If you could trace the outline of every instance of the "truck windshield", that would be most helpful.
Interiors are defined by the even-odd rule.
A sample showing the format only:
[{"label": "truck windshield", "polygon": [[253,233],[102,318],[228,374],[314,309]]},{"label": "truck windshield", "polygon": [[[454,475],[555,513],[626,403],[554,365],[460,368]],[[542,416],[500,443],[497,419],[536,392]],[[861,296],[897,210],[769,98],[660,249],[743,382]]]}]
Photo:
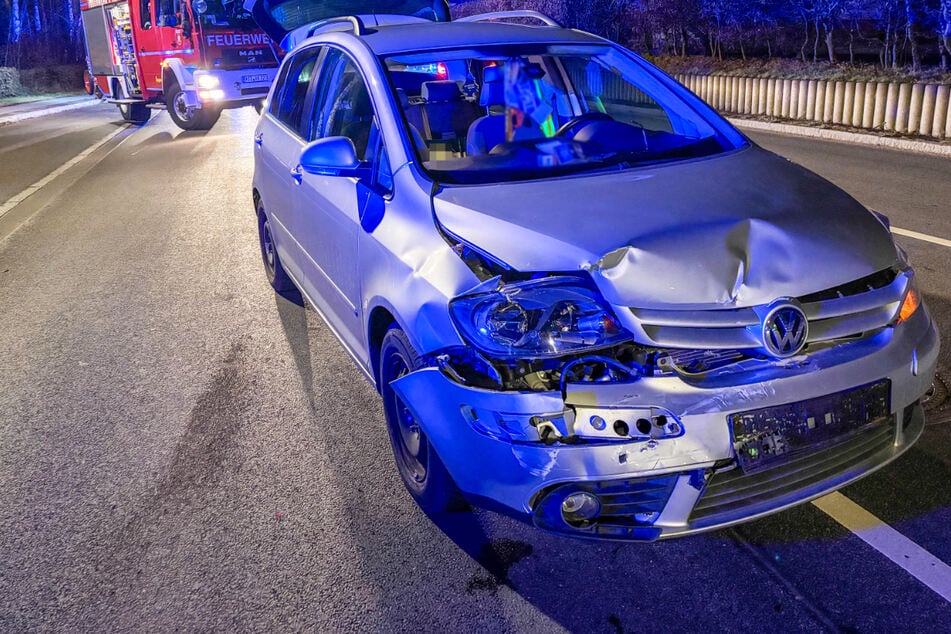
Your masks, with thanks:
[{"label": "truck windshield", "polygon": [[389,14],[412,16],[434,19],[435,15],[433,0],[263,0],[264,9],[279,26],[288,31],[312,22],[337,16],[350,15]]},{"label": "truck windshield", "polygon": [[193,0],[192,7],[203,26],[224,26],[242,28],[256,28],[251,16],[244,8],[240,0]]},{"label": "truck windshield", "polygon": [[745,145],[744,139],[730,125],[677,91],[662,73],[641,59],[608,45],[514,45],[445,51],[400,53],[384,59],[422,165],[437,180],[449,183],[481,183],[540,178],[581,171],[623,169],[642,165],[690,159],[724,152]]}]

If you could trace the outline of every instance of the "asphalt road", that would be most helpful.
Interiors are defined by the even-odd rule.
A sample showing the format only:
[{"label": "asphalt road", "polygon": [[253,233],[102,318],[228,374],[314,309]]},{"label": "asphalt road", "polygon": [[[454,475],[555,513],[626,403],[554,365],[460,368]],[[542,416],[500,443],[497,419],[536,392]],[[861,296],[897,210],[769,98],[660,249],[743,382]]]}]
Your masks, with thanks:
[{"label": "asphalt road", "polygon": [[[209,133],[182,133],[158,112],[144,128],[128,128],[0,219],[0,630],[130,631],[307,629],[318,631],[573,631],[586,632],[775,631],[911,632],[951,630],[951,604],[810,504],[727,531],[653,544],[594,543],[553,536],[487,510],[459,514],[435,523],[416,507],[394,471],[378,398],[315,314],[274,296],[262,274],[250,197],[252,110],[229,111]],[[756,133],[755,140],[829,177],[903,228],[951,239],[951,160]],[[951,564],[951,429],[947,409],[939,406],[919,443],[895,464],[844,490],[844,494],[942,560]],[[121,124],[114,108],[100,106],[0,127],[0,204]],[[944,333],[951,333],[951,248],[900,237],[916,265],[927,301]],[[941,363],[946,373],[951,347],[945,334]]]}]

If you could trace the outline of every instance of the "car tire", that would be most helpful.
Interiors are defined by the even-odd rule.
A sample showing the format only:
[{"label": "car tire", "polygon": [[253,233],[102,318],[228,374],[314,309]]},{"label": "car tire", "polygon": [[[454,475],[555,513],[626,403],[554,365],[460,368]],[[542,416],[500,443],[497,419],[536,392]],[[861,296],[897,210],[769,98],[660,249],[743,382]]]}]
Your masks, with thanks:
[{"label": "car tire", "polygon": [[207,106],[203,108],[190,111],[185,104],[185,95],[177,83],[172,83],[166,95],[166,107],[171,118],[178,127],[186,131],[203,130],[208,130],[216,123],[221,113],[221,109],[213,106]]},{"label": "car tire", "polygon": [[258,215],[259,243],[266,276],[270,284],[276,293],[295,303],[302,305],[302,298],[293,281],[283,268],[272,233],[269,220],[263,210],[259,210]]},{"label": "car tire", "polygon": [[394,325],[386,332],[381,344],[379,357],[380,361],[379,374],[381,392],[388,433],[397,469],[406,488],[424,512],[430,515],[466,509],[465,500],[435,450],[409,410],[390,384],[393,380],[422,367],[422,360],[401,329]]}]

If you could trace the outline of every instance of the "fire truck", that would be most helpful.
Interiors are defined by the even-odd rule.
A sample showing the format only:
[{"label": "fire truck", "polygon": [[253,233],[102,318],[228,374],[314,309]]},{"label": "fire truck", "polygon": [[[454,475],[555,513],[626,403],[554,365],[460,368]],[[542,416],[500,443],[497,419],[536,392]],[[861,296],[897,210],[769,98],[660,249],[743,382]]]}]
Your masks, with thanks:
[{"label": "fire truck", "polygon": [[222,109],[250,105],[260,107],[277,70],[279,50],[237,0],[82,0],[81,7],[88,62],[86,89],[117,105],[124,120],[142,124],[150,118],[151,109],[165,107],[176,124],[184,130],[210,129],[217,121]]}]

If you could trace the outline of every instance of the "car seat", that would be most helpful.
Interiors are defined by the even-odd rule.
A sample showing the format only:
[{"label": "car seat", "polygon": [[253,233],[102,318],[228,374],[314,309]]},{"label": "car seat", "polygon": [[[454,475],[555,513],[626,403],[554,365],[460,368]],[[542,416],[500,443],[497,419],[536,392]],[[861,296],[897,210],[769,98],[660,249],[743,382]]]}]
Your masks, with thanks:
[{"label": "car seat", "polygon": [[[497,145],[505,141],[506,119],[503,74],[503,68],[499,66],[489,66],[483,70],[483,80],[479,97],[479,104],[486,109],[487,115],[478,118],[469,126],[466,138],[466,152],[470,155],[486,154]],[[515,140],[544,137],[544,133],[535,125],[526,125],[516,130]]]},{"label": "car seat", "polygon": [[421,94],[423,100],[422,109],[424,132],[426,138],[438,143],[444,143],[454,151],[462,151],[459,142],[468,129],[470,123],[478,114],[476,105],[466,101],[457,83],[452,80],[435,80],[422,83]]}]

